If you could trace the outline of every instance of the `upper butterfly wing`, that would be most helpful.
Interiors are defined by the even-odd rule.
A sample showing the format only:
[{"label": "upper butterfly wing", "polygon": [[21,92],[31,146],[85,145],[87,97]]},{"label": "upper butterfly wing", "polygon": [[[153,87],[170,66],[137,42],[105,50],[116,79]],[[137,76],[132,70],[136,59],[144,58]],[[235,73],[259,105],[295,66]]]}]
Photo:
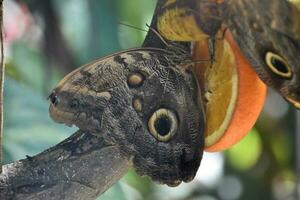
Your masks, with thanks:
[{"label": "upper butterfly wing", "polygon": [[157,27],[160,34],[168,39],[176,41],[193,41],[206,39],[211,37],[214,38],[221,26],[223,18],[221,10],[223,9],[225,4],[220,3],[216,0],[158,0],[157,18]]}]

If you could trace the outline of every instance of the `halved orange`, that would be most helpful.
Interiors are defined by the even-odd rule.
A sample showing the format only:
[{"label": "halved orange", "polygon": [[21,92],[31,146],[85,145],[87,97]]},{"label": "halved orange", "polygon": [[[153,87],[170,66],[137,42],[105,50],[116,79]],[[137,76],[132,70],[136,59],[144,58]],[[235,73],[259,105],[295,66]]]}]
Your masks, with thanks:
[{"label": "halved orange", "polygon": [[[240,141],[249,131],[252,128],[260,113],[264,103],[266,94],[266,87],[256,74],[234,41],[229,31],[227,31],[224,39],[217,41],[214,58],[215,62],[212,64],[205,62],[195,65],[194,69],[201,89],[204,103],[206,117],[205,140],[205,151],[220,151],[228,148]],[[169,9],[159,17],[157,26],[160,33],[168,39],[178,41],[195,41],[194,59],[200,61],[209,59],[207,43],[208,36],[197,25],[193,15],[182,15],[186,12],[185,8],[175,6],[174,9]],[[169,0],[166,4],[176,4],[176,0]],[[215,2],[223,3],[223,0],[216,0]],[[222,35],[223,30],[220,30],[219,35]]]},{"label": "halved orange", "polygon": [[[228,148],[240,141],[249,131],[252,128],[260,113],[264,103],[266,94],[266,87],[256,74],[246,59],[242,54],[233,39],[230,32],[228,30],[224,40],[217,40],[215,51],[215,63],[210,63],[204,62],[196,65],[194,69],[203,93],[202,95],[206,114],[205,143],[205,151],[220,151]],[[199,61],[208,57],[207,46],[207,41],[200,41],[195,43],[194,59]]]}]

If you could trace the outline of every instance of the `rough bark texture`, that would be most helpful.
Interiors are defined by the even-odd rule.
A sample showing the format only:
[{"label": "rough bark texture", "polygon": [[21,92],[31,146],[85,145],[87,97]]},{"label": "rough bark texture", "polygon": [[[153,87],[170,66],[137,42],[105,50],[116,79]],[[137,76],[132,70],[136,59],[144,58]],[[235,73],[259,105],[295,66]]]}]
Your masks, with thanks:
[{"label": "rough bark texture", "polygon": [[86,132],[78,131],[75,134],[59,144],[35,156],[3,166],[3,172],[0,176],[0,200],[20,199],[23,200],[54,199],[75,200],[73,199],[84,200],[94,199],[109,188],[125,174],[131,165],[131,159],[120,152],[119,147],[108,143],[102,139]]}]

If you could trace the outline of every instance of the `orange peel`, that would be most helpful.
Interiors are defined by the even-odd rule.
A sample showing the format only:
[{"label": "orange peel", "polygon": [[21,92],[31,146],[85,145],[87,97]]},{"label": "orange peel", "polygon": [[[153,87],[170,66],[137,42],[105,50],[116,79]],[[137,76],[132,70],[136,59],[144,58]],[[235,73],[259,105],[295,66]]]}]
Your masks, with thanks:
[{"label": "orange peel", "polygon": [[[205,137],[205,151],[212,152],[225,150],[240,141],[250,130],[254,125],[263,107],[266,95],[266,86],[258,77],[245,57],[244,57],[229,31],[227,31],[224,40],[218,40],[216,46],[215,61],[213,64],[205,63],[200,63],[195,66],[194,70],[199,82],[202,91],[204,91],[202,96],[205,103],[206,120]],[[194,59],[199,60],[208,57],[207,44],[204,40],[195,43]]]}]

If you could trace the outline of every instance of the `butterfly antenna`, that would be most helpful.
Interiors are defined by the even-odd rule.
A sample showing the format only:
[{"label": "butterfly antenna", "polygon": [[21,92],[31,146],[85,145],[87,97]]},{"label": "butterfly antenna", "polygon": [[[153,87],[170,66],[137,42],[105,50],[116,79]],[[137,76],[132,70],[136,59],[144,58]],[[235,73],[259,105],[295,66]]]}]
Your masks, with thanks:
[{"label": "butterfly antenna", "polygon": [[132,28],[136,30],[143,31],[143,32],[147,32],[147,30],[137,27],[133,25],[127,24],[122,22],[118,22],[119,25],[121,25]]},{"label": "butterfly antenna", "polygon": [[163,42],[166,46],[170,46],[169,45],[166,41],[161,35],[160,33],[159,33],[153,28],[147,24],[146,25],[149,29],[150,30]]},{"label": "butterfly antenna", "polygon": [[[151,31],[158,37],[159,37],[159,38],[166,46],[170,46],[169,45],[163,37],[153,28],[147,24],[146,25],[149,29]],[[148,32],[147,30],[141,28],[128,24],[122,22],[118,22],[118,24],[128,27],[141,31]]]}]

